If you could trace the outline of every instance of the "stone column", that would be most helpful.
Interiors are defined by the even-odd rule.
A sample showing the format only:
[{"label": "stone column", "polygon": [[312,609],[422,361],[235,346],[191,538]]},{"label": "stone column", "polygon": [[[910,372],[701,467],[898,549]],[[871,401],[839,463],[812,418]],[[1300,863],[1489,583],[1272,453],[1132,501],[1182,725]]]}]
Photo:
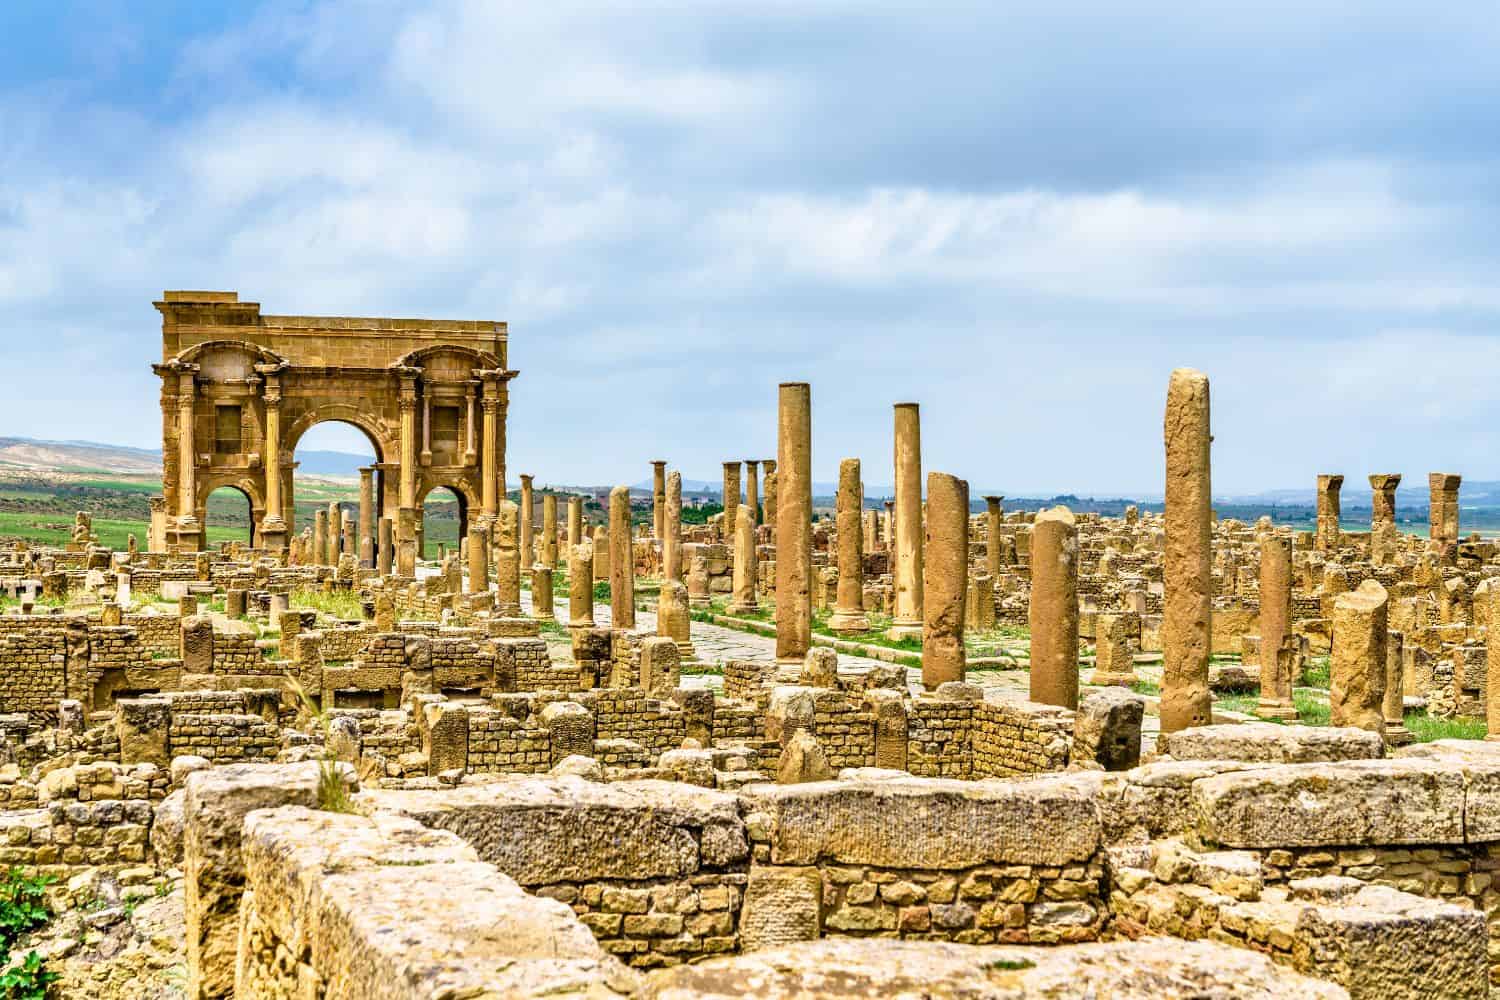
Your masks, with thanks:
[{"label": "stone column", "polygon": [[748,511],[748,505],[741,504],[737,514],[733,556],[732,595],[727,607],[727,613],[737,615],[758,611],[757,585],[758,577],[754,519]]},{"label": "stone column", "polygon": [[681,526],[682,489],[680,472],[674,471],[667,477],[665,499],[663,506],[663,578],[673,580],[683,581]]},{"label": "stone column", "polygon": [[1386,564],[1395,554],[1399,537],[1395,519],[1395,494],[1402,478],[1400,474],[1373,474],[1367,478],[1372,489],[1371,543],[1371,560],[1378,565]]},{"label": "stone column", "polygon": [[653,536],[659,540],[664,539],[666,530],[665,517],[666,495],[666,460],[653,460],[651,464],[653,468]]},{"label": "stone column", "polygon": [[367,568],[374,566],[375,539],[374,534],[375,503],[374,498],[373,467],[360,467],[359,531],[358,554],[360,565]]},{"label": "stone column", "polygon": [[882,533],[883,543],[887,551],[894,553],[895,537],[895,529],[894,500],[886,498],[883,502],[882,521]]},{"label": "stone column", "polygon": [[608,532],[606,525],[599,525],[594,527],[592,534],[592,539],[594,550],[594,575],[596,580],[608,580],[610,576],[610,549]]},{"label": "stone column", "polygon": [[1316,495],[1317,513],[1315,547],[1320,551],[1326,552],[1336,550],[1340,544],[1340,516],[1341,512],[1340,493],[1344,477],[1340,475],[1321,474],[1317,478],[1317,488]]},{"label": "stone column", "polygon": [[801,664],[811,645],[812,506],[810,385],[806,383],[782,383],[779,388],[776,520],[775,601],[776,655],[779,662]]},{"label": "stone column", "polygon": [[556,493],[549,492],[543,495],[542,512],[542,542],[540,562],[550,569],[555,569],[558,560],[557,505]]},{"label": "stone column", "polygon": [[[1486,741],[1500,742],[1500,682],[1490,683],[1488,678],[1500,678],[1500,641],[1487,642],[1486,657],[1485,705],[1487,729]],[[1488,592],[1488,628],[1500,639],[1500,587],[1491,587]]]},{"label": "stone column", "polygon": [[337,502],[329,502],[328,507],[328,528],[326,562],[330,565],[337,566],[341,549],[342,512]]},{"label": "stone column", "polygon": [[919,406],[915,403],[900,403],[895,405],[894,449],[895,481],[894,607],[893,622],[888,634],[891,639],[920,638],[923,618],[923,531],[922,514]]},{"label": "stone column", "polygon": [[835,631],[848,634],[867,631],[870,627],[863,603],[863,584],[864,526],[862,522],[863,492],[860,460],[855,457],[841,460],[836,499],[836,534],[838,579],[835,606],[828,625]]},{"label": "stone column", "polygon": [[469,529],[467,551],[469,574],[468,593],[482,593],[489,590],[488,557],[489,553],[489,533],[485,528],[476,526]]},{"label": "stone column", "polygon": [[[1210,467],[1210,397],[1208,376],[1192,369],[1180,368],[1171,373],[1164,422],[1166,458],[1164,584],[1162,637],[1163,649],[1163,674],[1160,715],[1163,733],[1211,723],[1211,694],[1207,683],[1211,640],[1212,574],[1211,532],[1212,528]],[[1030,558],[1034,569],[1037,560],[1036,531],[1033,527]]]},{"label": "stone column", "polygon": [[519,521],[519,558],[522,564],[528,567],[534,563],[535,557],[533,534],[534,517],[533,494],[533,474],[521,474]]},{"label": "stone column", "polygon": [[519,518],[517,505],[505,498],[497,504],[496,535],[497,615],[501,617],[517,617],[521,615],[520,594],[520,553],[517,539]]},{"label": "stone column", "polygon": [[1387,629],[1385,685],[1382,699],[1384,727],[1383,733],[1387,747],[1406,746],[1415,740],[1414,734],[1404,726],[1403,632]]},{"label": "stone column", "polygon": [[863,552],[868,553],[881,552],[881,547],[879,535],[879,518],[876,511],[867,509],[861,511]]},{"label": "stone column", "polygon": [[[969,493],[967,482],[947,474],[932,472],[927,477],[928,509],[924,569],[924,625],[922,635],[922,682],[930,692],[944,682],[965,680],[966,658],[964,639],[967,582]],[[1074,697],[1076,701],[1076,611],[1074,617]],[[840,544],[841,569],[845,548]],[[844,477],[841,470],[840,490],[842,494]]]},{"label": "stone column", "polygon": [[723,537],[726,542],[732,544],[735,537],[735,526],[737,511],[741,501],[741,467],[739,462],[723,462],[723,522]]},{"label": "stone column", "polygon": [[987,572],[994,578],[998,580],[1002,566],[1000,540],[1003,515],[1002,504],[1004,497],[1000,495],[988,495],[983,498],[986,504],[986,522],[987,528],[986,561]]},{"label": "stone column", "polygon": [[587,539],[570,546],[569,577],[569,628],[585,629],[594,627],[593,594],[594,577],[593,572],[593,543]]},{"label": "stone column", "polygon": [[420,461],[423,466],[430,466],[432,461],[431,442],[431,398],[430,387],[424,383],[422,395],[422,443]]},{"label": "stone column", "polygon": [[1337,596],[1333,608],[1330,705],[1330,726],[1353,726],[1384,734],[1384,690],[1387,665],[1387,592],[1375,579],[1366,579],[1357,590]]},{"label": "stone column", "polygon": [[777,523],[777,480],[776,461],[772,459],[761,460],[762,474],[762,497],[763,523],[771,526],[773,534]]},{"label": "stone column", "polygon": [[396,571],[403,576],[413,576],[419,555],[417,531],[418,511],[416,507],[417,458],[416,425],[416,369],[401,372],[399,393],[400,421],[399,507],[395,521]]},{"label": "stone column", "polygon": [[609,527],[612,629],[634,629],[636,624],[633,595],[634,575],[629,486],[617,486],[611,491],[609,509]]},{"label": "stone column", "polygon": [[280,420],[282,399],[279,375],[275,374],[278,366],[259,366],[255,369],[265,375],[263,398],[265,409],[265,423],[262,462],[264,470],[265,513],[260,530],[261,545],[269,551],[279,553],[285,548],[288,529],[282,513],[282,479],[280,443]]},{"label": "stone column", "polygon": [[758,460],[747,459],[743,463],[746,471],[745,486],[745,505],[750,509],[752,517],[752,526],[757,526],[761,523],[760,518],[760,507],[758,483]]},{"label": "stone column", "polygon": [[570,546],[579,544],[583,539],[582,531],[583,523],[583,498],[578,496],[573,496],[568,499],[567,528],[567,544]]},{"label": "stone column", "polygon": [[[486,374],[483,380],[483,398],[481,403],[483,412],[483,426],[481,452],[481,473],[483,478],[482,497],[484,519],[491,522],[496,515],[499,493],[499,457],[498,434],[500,404],[498,383],[495,377]],[[471,397],[471,431],[472,435],[472,401]]]},{"label": "stone column", "polygon": [[388,516],[379,519],[378,526],[378,543],[376,549],[376,563],[377,573],[382,577],[390,575],[393,567],[394,551],[394,525],[392,519]]},{"label": "stone column", "polygon": [[1028,617],[1031,636],[1030,671],[1030,701],[1076,710],[1078,703],[1078,660],[1077,531],[1074,516],[1066,506],[1039,511],[1033,525],[1031,549],[1031,582]]},{"label": "stone column", "polygon": [[1456,544],[1459,536],[1459,518],[1458,495],[1462,476],[1454,474],[1430,473],[1429,478],[1430,500],[1430,537],[1433,542],[1446,546]]},{"label": "stone column", "polygon": [[316,563],[326,563],[327,549],[327,512],[323,509],[315,509],[314,514],[313,537],[313,550],[312,561]]},{"label": "stone column", "polygon": [[555,603],[553,589],[554,570],[541,562],[532,566],[532,616],[538,620],[551,621],[555,620]]},{"label": "stone column", "polygon": [[177,534],[179,547],[192,552],[202,548],[202,526],[196,511],[196,475],[195,414],[196,393],[195,376],[199,366],[189,365],[182,368],[179,375],[178,392],[178,428],[179,446]]},{"label": "stone column", "polygon": [[677,647],[681,662],[691,662],[696,660],[696,650],[691,640],[689,599],[686,585],[679,581],[664,580],[660,589],[658,604],[658,635],[672,639]]},{"label": "stone column", "polygon": [[1260,544],[1259,593],[1260,606],[1259,617],[1260,697],[1255,714],[1265,718],[1293,720],[1299,718],[1292,697],[1292,668],[1297,638],[1288,631],[1291,607],[1292,581],[1291,540],[1286,536],[1272,533],[1263,537]]}]

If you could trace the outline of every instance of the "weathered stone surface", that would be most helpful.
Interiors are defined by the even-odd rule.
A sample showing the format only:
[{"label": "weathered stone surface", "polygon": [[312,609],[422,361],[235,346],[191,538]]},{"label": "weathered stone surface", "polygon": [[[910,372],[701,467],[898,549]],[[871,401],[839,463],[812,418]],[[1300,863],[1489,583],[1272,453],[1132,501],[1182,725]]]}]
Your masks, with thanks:
[{"label": "weathered stone surface", "polygon": [[702,867],[730,864],[744,859],[749,851],[734,797],[721,792],[663,781],[642,781],[603,785],[573,777],[505,780],[443,792],[367,792],[360,798],[417,819],[426,825],[452,831],[474,846],[482,858],[526,886],[607,878],[644,878],[691,875]]},{"label": "weathered stone surface", "polygon": [[841,781],[782,786],[758,785],[742,790],[742,796],[772,818],[771,859],[775,864],[802,865],[823,861],[896,867],[953,869],[993,862],[1053,865],[1086,859],[1098,848],[1100,830],[1092,796],[1064,779],[1042,778],[1029,781],[968,781],[912,778],[898,781]]},{"label": "weathered stone surface", "polygon": [[778,765],[777,780],[779,784],[796,784],[831,780],[835,775],[815,737],[810,730],[803,728],[794,731],[783,747]]},{"label": "weathered stone surface", "polygon": [[1399,760],[1275,766],[1210,777],[1194,783],[1191,794],[1199,814],[1198,832],[1207,843],[1239,848],[1268,848],[1325,845],[1384,845],[1460,843],[1464,842],[1464,776],[1437,760]]},{"label": "weathered stone surface", "polygon": [[1195,727],[1161,735],[1158,741],[1158,752],[1177,760],[1217,760],[1262,763],[1305,763],[1378,758],[1384,756],[1384,745],[1378,734],[1354,727],[1322,727],[1281,725],[1272,723],[1246,723]]},{"label": "weathered stone surface", "polygon": [[1094,760],[1107,771],[1124,771],[1139,765],[1141,748],[1141,730],[1145,706],[1144,699],[1125,688],[1112,687],[1091,693],[1081,702],[1075,720],[1075,758]]},{"label": "weathered stone surface", "polygon": [[887,997],[909,1000],[1051,1000],[1076,997],[1107,997],[1111,1000],[1287,1000],[1339,1000],[1350,995],[1341,987],[1300,975],[1250,951],[1204,941],[1192,942],[1160,938],[1055,949],[988,947],[944,943],[827,937],[822,940],[651,973],[638,996],[645,1000],[709,1000],[733,997],[756,997],[765,1000],[816,1000],[820,998]]},{"label": "weathered stone surface", "polygon": [[1204,373],[1181,367],[1171,372],[1164,421],[1166,456],[1164,582],[1162,634],[1163,672],[1160,711],[1162,732],[1170,732],[1211,722],[1211,695],[1207,685],[1212,632],[1212,535],[1210,453],[1211,449],[1209,380]]},{"label": "weathered stone surface", "polygon": [[741,949],[747,951],[783,946],[794,942],[815,940],[821,935],[822,879],[817,868],[756,865],[751,868],[742,905],[740,927]]}]

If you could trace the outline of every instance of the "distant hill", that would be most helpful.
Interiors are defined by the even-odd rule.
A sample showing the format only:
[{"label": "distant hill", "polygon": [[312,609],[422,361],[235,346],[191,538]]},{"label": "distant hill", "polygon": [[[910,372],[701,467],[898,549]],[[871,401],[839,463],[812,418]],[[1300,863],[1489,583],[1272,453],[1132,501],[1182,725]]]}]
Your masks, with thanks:
[{"label": "distant hill", "polygon": [[[161,472],[160,451],[85,441],[56,441],[14,437],[0,438],[0,469],[34,472],[60,472],[75,473],[106,472],[115,474],[160,476]],[[296,455],[302,474],[348,477],[357,477],[359,467],[370,464],[371,457],[331,451],[299,450]]]}]

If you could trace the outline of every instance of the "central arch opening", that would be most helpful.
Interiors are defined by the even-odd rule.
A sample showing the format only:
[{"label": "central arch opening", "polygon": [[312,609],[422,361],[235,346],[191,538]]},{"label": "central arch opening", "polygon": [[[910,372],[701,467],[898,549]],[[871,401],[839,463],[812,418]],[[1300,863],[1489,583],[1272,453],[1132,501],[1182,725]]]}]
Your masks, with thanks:
[{"label": "central arch opening", "polygon": [[419,523],[419,536],[422,540],[422,558],[431,560],[440,559],[444,546],[449,551],[456,551],[459,546],[459,541],[467,532],[468,511],[466,498],[458,491],[448,486],[436,486],[428,492],[421,505],[421,519]]},{"label": "central arch opening", "polygon": [[216,546],[223,541],[239,541],[253,547],[256,534],[252,499],[244,490],[235,486],[222,486],[213,490],[206,498],[203,522],[205,527],[205,545]]},{"label": "central arch opening", "polygon": [[348,514],[355,526],[353,545],[358,556],[358,531],[361,479],[361,468],[376,467],[373,477],[374,525],[371,530],[373,550],[378,543],[378,522],[383,513],[384,473],[379,469],[381,458],[376,443],[366,431],[354,424],[339,420],[327,420],[315,424],[306,430],[294,444],[291,455],[293,465],[285,493],[290,499],[296,532],[312,526],[317,510],[328,510],[330,504],[337,504],[340,514]]}]

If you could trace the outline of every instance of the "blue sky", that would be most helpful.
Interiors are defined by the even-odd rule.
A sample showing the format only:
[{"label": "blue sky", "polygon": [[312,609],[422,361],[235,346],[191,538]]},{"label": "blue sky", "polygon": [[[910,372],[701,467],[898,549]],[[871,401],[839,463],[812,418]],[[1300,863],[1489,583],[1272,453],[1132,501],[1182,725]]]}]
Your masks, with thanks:
[{"label": "blue sky", "polygon": [[[568,3],[8,3],[0,13],[0,293],[0,433],[157,445],[159,318],[149,303],[166,287],[234,289],[270,312],[506,319],[512,332],[511,469],[558,481],[639,481],[651,458],[668,457],[691,478],[713,478],[724,458],[774,455],[776,383],[813,383],[815,477],[834,480],[839,457],[862,456],[869,484],[890,482],[892,402],[921,401],[925,466],[1008,492],[1160,493],[1162,399],[1172,366],[1201,367],[1213,380],[1216,493],[1307,485],[1318,472],[1402,471],[1414,486],[1432,469],[1500,480],[1499,287],[1494,233],[1500,230],[1500,21],[1491,5],[1347,3],[1174,4]],[[333,430],[308,447],[357,444]]]}]

